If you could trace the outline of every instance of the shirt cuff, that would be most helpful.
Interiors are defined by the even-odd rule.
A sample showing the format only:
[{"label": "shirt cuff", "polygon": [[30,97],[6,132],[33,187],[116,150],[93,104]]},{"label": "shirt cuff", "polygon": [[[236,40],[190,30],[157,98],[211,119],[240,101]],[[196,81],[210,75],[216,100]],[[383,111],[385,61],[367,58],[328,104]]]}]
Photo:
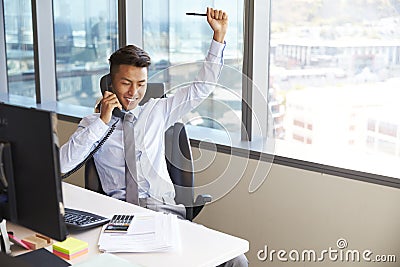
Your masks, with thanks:
[{"label": "shirt cuff", "polygon": [[226,42],[222,43],[218,42],[213,39],[212,39],[209,51],[209,53],[217,57],[221,57],[223,56],[223,52],[225,48],[226,44]]}]

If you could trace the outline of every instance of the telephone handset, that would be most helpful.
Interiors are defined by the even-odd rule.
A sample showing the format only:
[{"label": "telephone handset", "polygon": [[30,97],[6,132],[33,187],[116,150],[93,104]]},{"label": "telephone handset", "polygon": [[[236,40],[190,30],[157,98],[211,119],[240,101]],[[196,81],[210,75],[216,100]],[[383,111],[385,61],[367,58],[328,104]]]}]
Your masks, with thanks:
[{"label": "telephone handset", "polygon": [[[107,74],[102,77],[100,81],[100,88],[103,96],[106,90],[114,93],[112,90],[111,83],[111,78],[110,74]],[[121,110],[118,108],[114,108],[113,112],[112,112],[114,116],[118,117],[122,119],[124,118],[126,111],[122,110]]]},{"label": "telephone handset", "polygon": [[116,107],[117,108],[114,108],[113,112],[112,112],[114,116],[118,117],[122,120],[123,120],[126,113],[124,110],[120,110],[120,109]]},{"label": "telephone handset", "polygon": [[[71,170],[60,177],[63,179],[65,179],[78,170],[84,165],[85,165],[88,160],[92,158],[95,153],[96,153],[109,137],[115,129],[117,124],[119,120],[116,120],[111,126],[108,132],[107,133],[99,143],[89,154],[84,160]],[[104,92],[108,90],[112,92],[111,82],[111,78],[109,73],[100,79],[100,86],[102,94],[104,95]],[[116,107],[113,111],[113,115],[120,118],[121,118],[122,121],[124,117],[126,112],[117,108]]]}]

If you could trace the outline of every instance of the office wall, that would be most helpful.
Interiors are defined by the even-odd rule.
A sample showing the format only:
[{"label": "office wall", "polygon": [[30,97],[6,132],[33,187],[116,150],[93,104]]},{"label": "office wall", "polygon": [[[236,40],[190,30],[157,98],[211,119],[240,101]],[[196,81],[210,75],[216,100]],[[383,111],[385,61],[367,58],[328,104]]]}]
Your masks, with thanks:
[{"label": "office wall", "polygon": [[[248,186],[253,175],[264,177],[268,171],[268,164],[250,160],[243,177],[234,189],[217,201],[205,207],[195,221],[218,230],[244,238],[250,241],[250,251],[246,254],[252,266],[390,266],[398,266],[398,263],[367,263],[361,259],[360,262],[333,261],[326,254],[323,261],[312,263],[305,261],[295,262],[288,257],[291,251],[315,250],[318,258],[322,250],[331,248],[340,251],[336,244],[339,239],[344,238],[349,246],[341,251],[357,250],[361,253],[367,249],[372,251],[374,255],[395,255],[400,263],[400,190],[396,189],[308,171],[277,165],[273,165],[263,185],[254,193],[248,193]],[[247,160],[218,153],[211,166],[196,175],[196,181],[202,184],[210,183],[215,175],[231,175],[235,173],[240,173]],[[286,250],[288,262],[279,261],[275,253],[272,263],[268,257],[265,261],[258,260],[257,251],[264,249],[267,244],[269,250]],[[213,152],[202,151],[201,156],[198,149],[193,149],[195,157],[213,158]],[[222,174],[229,161],[232,170],[228,173]],[[293,251],[292,258],[296,255]],[[266,255],[261,254],[261,259]]]},{"label": "office wall", "polygon": [[[60,145],[64,144],[75,131],[77,128],[77,123],[67,122],[69,121],[64,121],[59,119],[58,122],[58,134]],[[76,185],[84,187],[84,167],[73,174],[69,177],[64,180],[67,182]]]},{"label": "office wall", "polygon": [[[196,175],[196,180],[199,185],[206,185],[216,177],[235,177],[246,166],[243,176],[236,186],[220,199],[206,206],[196,219],[197,222],[218,230],[250,240],[250,251],[246,254],[252,266],[389,266],[397,266],[398,263],[366,263],[361,259],[359,263],[337,260],[331,260],[326,253],[323,261],[312,263],[307,261],[293,262],[287,254],[288,262],[279,261],[275,252],[272,263],[269,258],[264,261],[258,259],[257,252],[268,246],[268,250],[284,250],[294,256],[292,251],[297,250],[301,254],[303,250],[315,250],[318,258],[322,250],[336,250],[346,252],[350,250],[362,252],[369,249],[372,253],[371,258],[377,255],[395,255],[400,262],[400,191],[396,189],[308,171],[277,165],[273,165],[269,172],[268,164],[224,154],[193,149],[195,165],[204,167],[204,162],[213,159],[212,164]],[[70,134],[75,130],[76,124],[60,121],[59,126],[60,143],[65,142]],[[248,193],[248,186],[253,175],[260,177],[267,175],[266,180],[256,192]],[[83,174],[78,174],[68,180],[74,184],[83,185]],[[342,250],[338,249],[336,242],[342,238],[347,241],[348,246]],[[230,168],[226,171],[225,166],[229,163]]]}]

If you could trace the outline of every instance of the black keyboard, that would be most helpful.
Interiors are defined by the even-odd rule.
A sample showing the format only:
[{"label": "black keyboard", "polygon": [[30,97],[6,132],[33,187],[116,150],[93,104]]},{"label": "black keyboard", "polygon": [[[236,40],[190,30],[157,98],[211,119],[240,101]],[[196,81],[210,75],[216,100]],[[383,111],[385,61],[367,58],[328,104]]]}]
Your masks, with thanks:
[{"label": "black keyboard", "polygon": [[78,230],[83,230],[88,229],[106,224],[110,221],[109,219],[102,216],[87,212],[79,210],[67,208],[65,208],[65,217],[64,215],[65,222],[68,228]]}]

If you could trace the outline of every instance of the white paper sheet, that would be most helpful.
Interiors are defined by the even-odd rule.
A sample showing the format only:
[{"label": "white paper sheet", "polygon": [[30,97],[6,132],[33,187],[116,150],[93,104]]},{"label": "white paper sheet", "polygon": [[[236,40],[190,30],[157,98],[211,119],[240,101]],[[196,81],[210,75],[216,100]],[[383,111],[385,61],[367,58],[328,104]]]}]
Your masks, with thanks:
[{"label": "white paper sheet", "polygon": [[177,217],[175,215],[159,213],[146,214],[135,215],[135,216],[127,233],[104,233],[104,229],[106,226],[103,227],[98,243],[100,251],[109,252],[144,252],[163,251],[180,250],[180,240]]}]

